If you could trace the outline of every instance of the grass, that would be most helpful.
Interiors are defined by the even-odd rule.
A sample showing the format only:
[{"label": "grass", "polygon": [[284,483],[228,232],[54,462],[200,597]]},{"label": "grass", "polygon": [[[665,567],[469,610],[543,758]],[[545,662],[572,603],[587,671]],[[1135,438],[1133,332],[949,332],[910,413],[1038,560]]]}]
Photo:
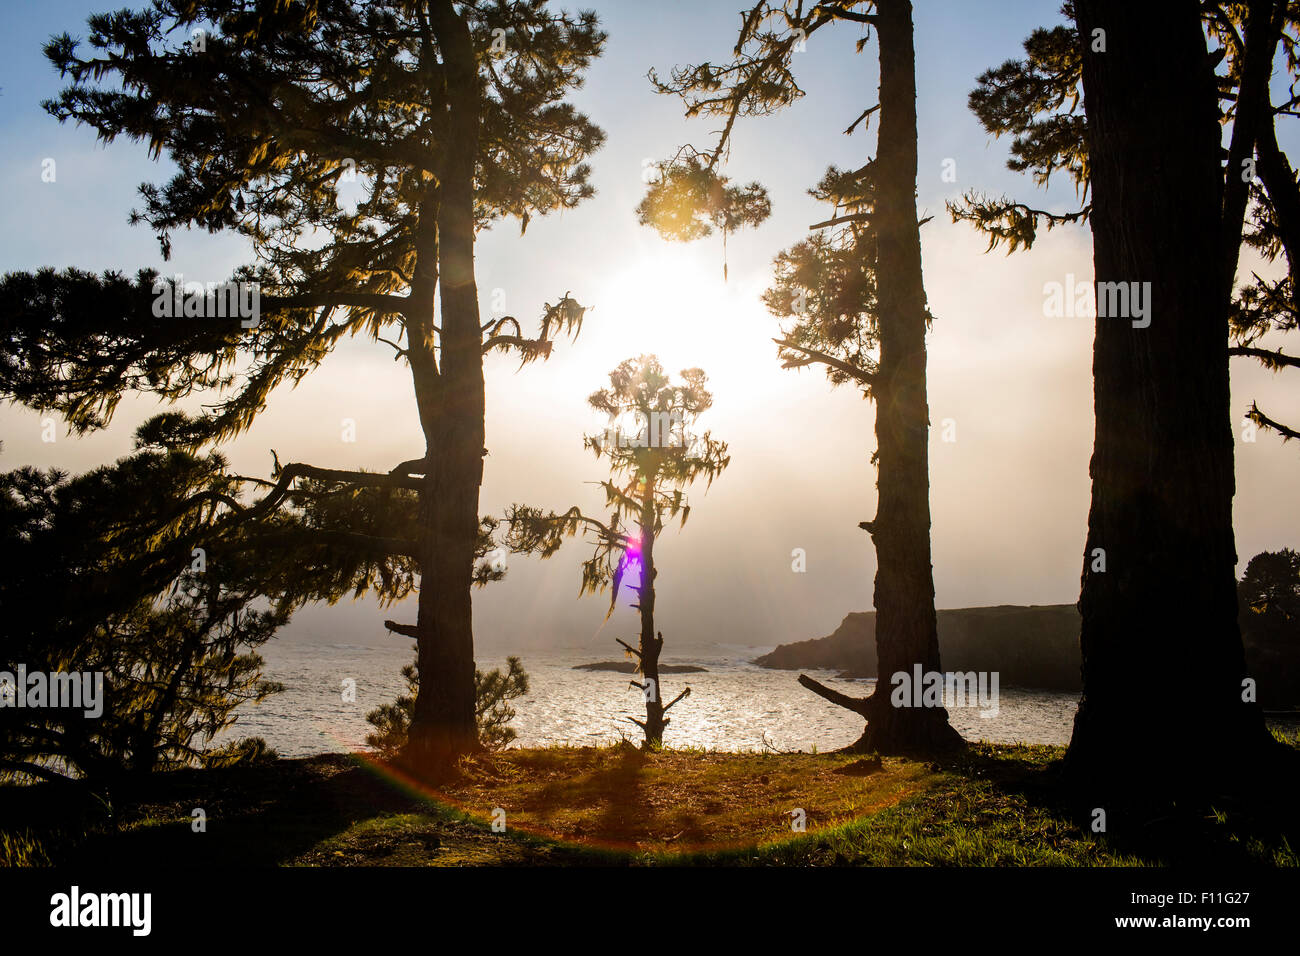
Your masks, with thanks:
[{"label": "grass", "polygon": [[[339,754],[214,770],[173,772],[114,793],[111,804],[91,800],[74,788],[0,788],[0,838],[0,863],[16,866],[145,859],[153,866],[761,865],[766,866],[875,865],[973,865],[1126,866],[1177,863],[1300,866],[1293,790],[1135,816],[1109,833],[1093,833],[1087,811],[1071,804],[1058,782],[1061,748],[973,745],[965,755],[940,763],[885,758],[877,770],[843,754],[720,753],[695,750],[642,751],[622,745],[594,748],[516,749],[466,762],[458,779],[434,793],[369,760]],[[194,809],[206,814],[206,831],[194,832]],[[794,830],[794,809],[803,810],[804,832]],[[499,811],[504,811],[505,832],[493,832]]]},{"label": "grass", "polygon": [[892,805],[929,787],[931,776],[922,764],[887,758],[881,770],[864,777],[841,772],[858,761],[856,757],[836,755],[729,753],[665,749],[650,754],[630,746],[508,751],[470,764],[462,780],[442,791],[443,799],[486,819],[497,807],[505,811],[507,826],[549,838],[631,852],[656,854],[744,847],[792,837],[795,824],[813,831],[833,827]]},{"label": "grass", "polygon": [[1154,861],[1117,849],[1079,820],[1068,806],[1051,801],[1048,777],[1063,750],[1045,747],[975,747],[958,762],[932,767],[927,788],[904,802],[803,838],[767,845],[745,855],[706,855],[697,862],[719,864],[917,866],[1135,866]]}]

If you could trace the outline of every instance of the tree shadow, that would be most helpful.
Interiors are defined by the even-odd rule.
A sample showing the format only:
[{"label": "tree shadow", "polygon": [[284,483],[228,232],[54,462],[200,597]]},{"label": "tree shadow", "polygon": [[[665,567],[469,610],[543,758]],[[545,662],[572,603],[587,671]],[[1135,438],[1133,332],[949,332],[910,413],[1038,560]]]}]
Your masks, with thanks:
[{"label": "tree shadow", "polygon": [[[674,844],[703,843],[709,837],[701,815],[684,798],[675,803],[654,771],[655,755],[629,745],[612,753],[595,751],[581,767],[570,765],[570,772],[508,793],[509,813],[527,816],[529,830],[548,839],[572,845],[635,853],[651,848],[668,849]],[[483,794],[472,786],[483,782],[477,779],[465,793]],[[515,766],[527,768],[525,757]],[[538,770],[554,770],[542,763]]]},{"label": "tree shadow", "polygon": [[643,773],[646,763],[646,755],[638,750],[626,747],[613,765],[599,767],[578,779],[557,779],[539,788],[522,802],[520,808],[535,814],[541,820],[550,820],[559,808],[602,806],[593,826],[591,837],[599,842],[633,846],[639,823],[644,821],[648,806],[648,795],[644,787]]},{"label": "tree shadow", "polygon": [[[272,765],[171,772],[115,787],[111,795],[114,812],[108,826],[96,828],[58,863],[83,864],[114,860],[148,859],[150,865],[197,866],[276,866],[292,860],[360,822],[387,813],[429,813],[428,804],[395,788],[341,753],[303,761],[281,761]],[[195,810],[203,811],[204,831],[194,830]]]}]

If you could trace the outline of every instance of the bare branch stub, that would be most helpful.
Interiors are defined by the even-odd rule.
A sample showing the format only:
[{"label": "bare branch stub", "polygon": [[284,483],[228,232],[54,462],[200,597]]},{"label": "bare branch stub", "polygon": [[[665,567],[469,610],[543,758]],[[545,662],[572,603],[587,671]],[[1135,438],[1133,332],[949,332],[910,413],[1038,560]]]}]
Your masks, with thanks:
[{"label": "bare branch stub", "polygon": [[827,700],[860,715],[869,720],[870,716],[870,698],[855,698],[827,687],[809,676],[801,674],[798,679],[799,684]]}]

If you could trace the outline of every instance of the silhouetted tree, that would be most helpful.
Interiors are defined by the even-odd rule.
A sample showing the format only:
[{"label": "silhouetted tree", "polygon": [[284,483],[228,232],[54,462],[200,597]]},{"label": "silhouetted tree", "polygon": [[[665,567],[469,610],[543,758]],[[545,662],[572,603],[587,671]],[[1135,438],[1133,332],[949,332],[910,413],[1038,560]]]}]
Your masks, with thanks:
[{"label": "silhouetted tree", "polygon": [[[0,636],[0,671],[5,672],[6,706],[0,708],[0,773],[45,777],[74,776],[97,781],[193,764],[215,765],[263,751],[257,741],[214,748],[212,740],[235,721],[238,704],[262,700],[280,687],[261,678],[262,661],[255,650],[285,622],[299,601],[290,598],[258,608],[276,572],[263,563],[273,555],[211,515],[211,504],[236,486],[219,455],[200,456],[150,443],[153,422],[140,429],[136,453],[72,479],[60,472],[26,468],[0,475],[0,604],[6,609]],[[28,674],[95,674],[100,714],[87,714],[87,701],[80,707],[15,707],[24,690],[20,667]],[[287,511],[278,517],[281,529],[299,524],[300,518]],[[208,502],[208,509],[184,507],[195,500]]]},{"label": "silhouetted tree", "polygon": [[776,345],[784,368],[822,365],[833,384],[852,382],[876,403],[877,514],[859,525],[871,535],[878,556],[874,597],[880,682],[865,701],[838,694],[804,675],[801,684],[867,718],[867,728],[853,748],[891,753],[940,750],[963,745],[942,707],[892,707],[890,674],[940,671],[931,559],[925,333],[931,322],[923,284],[916,200],[917,138],[915,67],[911,3],[906,0],[812,4],[759,2],[744,14],[732,61],[675,68],[667,82],[650,73],[657,90],[684,98],[687,116],[720,116],[726,123],[714,147],[704,153],[687,146],[661,168],[662,174],[638,209],[642,219],[672,238],[695,238],[691,222],[729,227],[760,222],[769,210],[752,187],[731,188],[717,172],[738,116],[770,114],[801,97],[792,62],[819,29],[836,22],[860,23],[878,34],[880,71],[879,102],[865,109],[844,131],[849,134],[878,115],[877,156],[853,171],[831,168],[812,194],[833,207],[831,217],[810,227],[818,234],[777,257],[775,287],[765,297],[770,310],[789,321]]},{"label": "silhouetted tree", "polygon": [[[1162,9],[1104,0],[1076,0],[1085,102],[1096,282],[1151,282],[1149,327],[1117,316],[1098,317],[1094,355],[1096,434],[1091,469],[1093,484],[1086,549],[1105,558],[1086,562],[1080,601],[1084,689],[1066,762],[1077,778],[1134,786],[1147,783],[1164,788],[1203,778],[1208,766],[1223,784],[1241,758],[1254,757],[1270,741],[1259,706],[1244,699],[1245,665],[1237,617],[1232,502],[1234,485],[1227,354],[1228,306],[1246,199],[1231,157],[1249,149],[1254,133],[1240,112],[1234,125],[1227,180],[1221,166],[1217,87],[1195,3]],[[1194,692],[1201,734],[1181,731],[1188,692]],[[1094,30],[1104,30],[1104,49],[1094,42]]]},{"label": "silhouetted tree", "polygon": [[1250,560],[1238,585],[1241,627],[1247,662],[1259,685],[1259,698],[1262,706],[1280,709],[1300,705],[1300,553],[1291,548],[1274,552],[1261,552]]},{"label": "silhouetted tree", "polygon": [[[1223,67],[1216,76],[1222,108],[1220,123],[1233,123],[1234,133],[1225,169],[1225,224],[1222,254],[1223,281],[1229,288],[1230,356],[1250,358],[1275,371],[1300,365],[1300,357],[1262,346],[1263,337],[1300,328],[1296,278],[1300,271],[1300,191],[1295,172],[1277,142],[1277,122],[1295,114],[1299,96],[1275,106],[1270,99],[1269,80],[1274,53],[1281,47],[1294,86],[1300,79],[1300,11],[1279,0],[1248,5],[1202,3],[1202,26],[1217,45],[1211,61]],[[947,204],[955,221],[969,221],[988,236],[990,250],[1005,243],[1009,252],[1032,246],[1040,230],[1070,224],[1086,224],[1093,207],[1089,199],[1089,165],[1081,87],[1082,58],[1075,25],[1036,29],[1024,42],[1025,60],[1009,60],[981,75],[969,101],[972,110],[991,134],[1012,137],[1010,170],[1030,173],[1038,186],[1046,186],[1054,173],[1068,176],[1081,200],[1078,210],[1055,213],[1004,197],[992,198],[971,189],[960,202]],[[1285,277],[1274,281],[1252,273],[1251,280],[1231,293],[1241,244],[1253,249],[1271,263],[1284,256],[1287,267]],[[1268,416],[1253,401],[1245,416],[1288,440],[1300,434],[1293,428]],[[1244,203],[1249,219],[1244,236],[1236,212]],[[1062,14],[1073,20],[1073,5],[1066,3]]]},{"label": "silhouetted tree", "polygon": [[[1078,0],[1062,8],[1074,25],[1035,32],[1026,43],[1027,61],[1009,61],[982,76],[970,104],[990,132],[1014,135],[1010,168],[1030,171],[1040,185],[1059,169],[1071,176],[1083,203],[1077,211],[1061,215],[972,193],[949,209],[1010,249],[1033,244],[1038,227],[1089,221],[1093,234],[1096,283],[1150,283],[1149,318],[1133,322],[1098,303],[1093,366],[1096,422],[1090,515],[1080,601],[1084,690],[1068,755],[1068,767],[1078,782],[1171,789],[1207,778],[1206,767],[1218,771],[1216,784],[1233,780],[1230,759],[1253,757],[1272,742],[1248,690],[1237,611],[1231,505],[1234,486],[1228,355],[1247,354],[1279,368],[1291,360],[1244,345],[1229,349],[1229,335],[1256,336],[1273,321],[1251,304],[1279,300],[1262,280],[1233,297],[1243,220],[1253,197],[1255,230],[1244,238],[1274,256],[1281,247],[1275,209],[1300,199],[1294,177],[1253,182],[1252,171],[1268,148],[1278,110],[1269,103],[1268,84],[1274,53],[1281,42],[1294,71],[1294,21],[1287,4],[1141,6]],[[1188,689],[1194,689],[1205,734],[1191,738],[1179,727]],[[1222,45],[1213,57],[1207,50],[1207,33]],[[1219,129],[1231,121],[1231,134],[1225,151]]]},{"label": "silhouetted tree", "polygon": [[[255,320],[155,318],[154,306],[177,290],[151,273],[98,278],[74,271],[8,276],[0,293],[0,317],[7,346],[0,367],[0,391],[34,407],[60,410],[78,431],[104,425],[123,391],[147,391],[173,399],[207,388],[227,389],[228,399],[189,427],[192,442],[227,439],[248,427],[276,385],[306,376],[344,338],[361,334],[389,344],[410,369],[424,442],[423,453],[381,475],[287,465],[258,507],[267,514],[299,483],[321,477],[352,488],[415,492],[419,512],[399,543],[353,533],[352,546],[413,557],[421,575],[418,621],[399,630],[418,639],[421,680],[411,726],[409,759],[429,771],[449,767],[457,754],[476,747],[471,595],[481,527],[477,507],[483,467],[486,353],[513,350],[524,363],[547,357],[559,332],[577,333],[585,310],[567,296],[546,308],[537,335],[528,337],[513,316],[480,323],[473,263],[475,232],[506,216],[521,220],[572,206],[592,194],[585,158],[604,140],[601,131],[563,100],[605,43],[594,14],[552,14],[541,0],[460,2],[449,0],[303,0],[291,4],[162,0],[146,10],[92,16],[88,57],[68,35],[51,39],[46,55],[73,83],[47,107],[56,117],[90,125],[106,141],[124,135],[167,153],[180,169],[168,185],[141,187],[145,206],[132,217],[156,230],[165,257],[178,228],[234,231],[250,241],[256,261],[234,279],[260,285],[260,314]],[[340,201],[340,185],[353,179],[364,193],[353,209]],[[405,344],[384,337],[394,327]]]},{"label": "silhouetted tree", "polygon": [[638,647],[618,641],[636,660],[640,680],[631,682],[644,694],[646,721],[632,720],[644,730],[646,747],[659,746],[669,722],[667,711],[691,692],[689,687],[664,705],[659,665],[664,635],[655,629],[656,575],[655,543],[667,523],[676,518],[683,527],[691,511],[685,489],[701,478],[709,485],[731,463],[726,443],[714,440],[709,432],[693,435],[690,428],[713,403],[701,369],[682,370],[682,384],[673,384],[654,355],[627,360],[610,373],[610,387],[591,394],[589,403],[608,417],[611,426],[601,435],[586,436],[584,445],[608,460],[611,478],[601,482],[610,516],[605,522],[584,515],[577,506],[562,514],[516,504],[507,515],[506,539],[513,552],[552,556],[566,538],[585,532],[595,541],[594,555],[584,563],[580,595],[610,588],[610,615],[629,572],[635,575],[636,604],[641,626]]}]

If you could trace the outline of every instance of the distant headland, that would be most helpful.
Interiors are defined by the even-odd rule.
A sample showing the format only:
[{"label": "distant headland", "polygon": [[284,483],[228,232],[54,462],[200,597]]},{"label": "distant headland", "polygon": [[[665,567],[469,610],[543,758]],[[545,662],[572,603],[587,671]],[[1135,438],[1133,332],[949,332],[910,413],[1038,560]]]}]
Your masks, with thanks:
[{"label": "distant headland", "polygon": [[[938,610],[938,635],[943,669],[955,671],[999,671],[1002,685],[1074,692],[1081,688],[1079,653],[1080,616],[1074,605],[1000,606]],[[754,662],[761,666],[776,669],[826,669],[839,671],[842,678],[876,678],[875,611],[849,613],[834,632],[826,637],[782,645]]]},{"label": "distant headland", "polygon": [[[1069,692],[1081,691],[1079,637],[1082,620],[1075,605],[999,606],[937,610],[938,636],[942,664],[944,671],[999,671],[1001,686]],[[756,665],[774,669],[817,669],[838,671],[842,679],[876,678],[875,611],[850,612],[831,635],[783,645],[755,660]],[[1258,682],[1258,701],[1267,710],[1300,708],[1300,641],[1270,641],[1267,634],[1258,633],[1249,615],[1243,614],[1242,631],[1248,671]]]}]

